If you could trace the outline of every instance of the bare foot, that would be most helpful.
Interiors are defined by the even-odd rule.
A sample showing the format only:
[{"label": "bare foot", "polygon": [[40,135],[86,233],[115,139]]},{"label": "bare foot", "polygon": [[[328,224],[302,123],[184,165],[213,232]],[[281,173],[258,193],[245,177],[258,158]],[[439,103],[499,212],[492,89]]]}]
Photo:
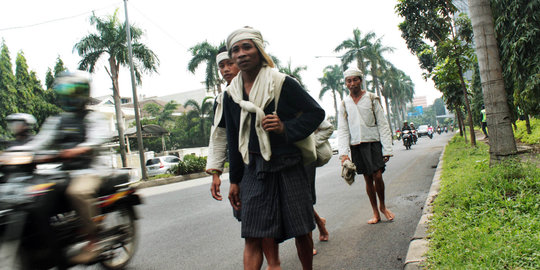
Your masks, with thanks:
[{"label": "bare foot", "polygon": [[320,235],[319,238],[320,241],[328,241],[329,239],[329,234],[325,226],[326,222],[326,219],[321,217],[321,224],[318,224],[319,232]]},{"label": "bare foot", "polygon": [[368,220],[368,224],[375,224],[379,222],[380,220],[380,218],[374,217],[372,219]]},{"label": "bare foot", "polygon": [[381,209],[381,212],[385,215],[386,219],[390,220],[391,222],[395,217],[395,216],[390,210],[386,209]]},{"label": "bare foot", "polygon": [[313,249],[313,254],[314,256],[318,254],[316,253],[318,253],[316,249]]}]

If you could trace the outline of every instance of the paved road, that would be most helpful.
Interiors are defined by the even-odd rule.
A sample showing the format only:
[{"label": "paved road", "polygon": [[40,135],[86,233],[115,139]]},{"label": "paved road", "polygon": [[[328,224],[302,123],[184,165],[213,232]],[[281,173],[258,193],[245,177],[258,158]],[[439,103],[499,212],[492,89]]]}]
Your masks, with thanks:
[{"label": "paved road", "polygon": [[[439,135],[435,135],[434,139],[423,138],[410,150],[406,150],[398,140],[394,148],[394,156],[388,164],[384,176],[386,187],[387,206],[397,215],[395,221],[369,225],[365,222],[371,217],[371,210],[363,182],[363,178],[357,176],[356,181],[352,186],[348,186],[340,177],[339,161],[335,155],[327,166],[317,169],[317,203],[315,207],[319,214],[327,219],[327,227],[330,233],[330,242],[318,242],[318,232],[314,231],[315,246],[320,253],[314,257],[314,269],[402,269],[409,243],[421,215],[421,211],[427,195],[439,156],[451,133]],[[210,177],[190,181],[140,190],[145,202],[138,210],[142,218],[139,222],[140,242],[138,250],[128,269],[242,269],[243,241],[240,237],[240,225],[232,216],[232,211],[228,201],[218,202],[211,198],[209,190]],[[293,240],[288,240],[280,246],[280,251],[283,269],[301,269],[297,258]],[[228,192],[229,181],[223,181],[222,191],[225,196]]]}]

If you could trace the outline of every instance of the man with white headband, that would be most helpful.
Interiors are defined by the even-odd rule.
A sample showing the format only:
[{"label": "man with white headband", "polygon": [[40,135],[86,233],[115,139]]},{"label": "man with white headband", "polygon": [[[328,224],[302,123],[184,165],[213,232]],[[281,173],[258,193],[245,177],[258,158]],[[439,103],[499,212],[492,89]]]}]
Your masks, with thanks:
[{"label": "man with white headband", "polygon": [[[349,154],[355,166],[357,174],[363,174],[366,184],[366,189],[373,211],[373,218],[367,221],[370,224],[377,224],[381,219],[379,211],[389,220],[393,220],[395,216],[391,211],[386,208],[384,196],[384,183],[382,175],[385,169],[385,163],[389,160],[392,155],[392,141],[389,126],[387,122],[380,102],[380,98],[374,94],[362,89],[362,84],[363,76],[360,70],[356,68],[350,68],[344,72],[345,82],[350,94],[343,101],[340,107],[340,112],[338,116],[338,140],[339,154],[342,164],[345,160],[349,160]],[[380,206],[377,208],[377,196],[379,199]]]},{"label": "man with white headband", "polygon": [[[315,131],[324,118],[325,112],[312,97],[293,79],[272,69],[274,63],[264,50],[264,42],[260,32],[251,28],[241,28],[230,34],[227,40],[227,48],[231,57],[241,70],[231,83],[223,100],[229,149],[230,175],[231,186],[229,196],[233,209],[241,209],[242,235],[245,239],[244,260],[244,269],[260,269],[262,261],[263,238],[272,238],[278,243],[291,238],[295,238],[299,258],[303,269],[312,269],[313,247],[310,232],[315,228],[310,185],[305,172],[301,152],[293,143],[305,138]],[[280,97],[276,105],[275,98],[278,91]]]},{"label": "man with white headband", "polygon": [[[220,176],[223,171],[226,159],[227,145],[225,122],[222,116],[223,114],[223,93],[221,93],[215,98],[214,109],[214,120],[210,134],[209,145],[209,154],[207,160],[206,172],[212,175],[213,180],[211,186],[211,194],[214,199],[221,201],[222,197],[220,193],[220,189],[221,181]],[[229,56],[225,46],[223,46],[219,51],[216,60],[220,73],[225,80],[228,86],[239,71],[239,69]]]}]

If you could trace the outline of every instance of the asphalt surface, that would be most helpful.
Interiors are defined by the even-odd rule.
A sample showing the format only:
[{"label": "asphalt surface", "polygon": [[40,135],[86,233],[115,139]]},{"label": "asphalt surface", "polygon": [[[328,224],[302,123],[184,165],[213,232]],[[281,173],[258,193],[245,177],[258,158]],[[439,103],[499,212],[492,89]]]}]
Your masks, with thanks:
[{"label": "asphalt surface", "polygon": [[[330,238],[328,242],[318,242],[318,230],[314,231],[315,248],[319,251],[314,258],[314,269],[402,269],[409,244],[421,215],[422,208],[426,199],[440,154],[451,133],[444,133],[431,139],[423,136],[411,150],[406,150],[400,141],[394,141],[394,155],[387,164],[386,170],[383,176],[386,187],[386,203],[388,208],[395,213],[396,219],[391,222],[385,220],[375,225],[368,225],[366,221],[372,217],[372,211],[365,190],[363,176],[357,176],[354,184],[350,186],[340,177],[340,166],[336,155],[326,166],[317,169],[317,202],[315,208],[319,215],[326,218]],[[139,246],[134,258],[127,269],[243,269],[242,258],[244,241],[240,236],[240,223],[234,219],[230,205],[226,197],[228,193],[228,174],[223,175],[222,189],[223,201],[215,201],[210,194],[210,177],[139,190],[145,202],[138,209],[141,218],[138,223],[139,236]],[[280,244],[280,256],[283,269],[302,269],[297,257],[293,239]]]}]

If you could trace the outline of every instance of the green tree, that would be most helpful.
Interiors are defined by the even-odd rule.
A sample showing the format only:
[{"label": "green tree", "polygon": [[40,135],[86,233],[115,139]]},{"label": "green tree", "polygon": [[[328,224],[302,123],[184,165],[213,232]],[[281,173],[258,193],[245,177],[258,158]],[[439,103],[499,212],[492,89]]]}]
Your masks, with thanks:
[{"label": "green tree", "polygon": [[[92,33],[82,38],[79,42],[75,44],[74,48],[82,58],[79,63],[79,69],[94,72],[95,66],[100,58],[107,54],[109,66],[108,72],[112,82],[118,133],[119,134],[120,150],[123,167],[127,166],[125,152],[124,131],[119,91],[119,74],[121,65],[125,67],[129,66],[129,57],[127,45],[126,23],[121,23],[117,15],[118,9],[113,14],[102,19],[93,14],[90,18],[90,23],[96,27],[97,33]],[[142,72],[156,72],[159,64],[159,60],[155,53],[144,44],[140,42],[143,32],[141,29],[132,25],[130,29],[132,44],[135,77],[138,84],[142,82]]]},{"label": "green tree", "polygon": [[[5,119],[6,116],[17,111],[16,102],[15,104],[16,89],[15,85],[16,81],[13,72],[11,59],[8,47],[7,46],[3,40],[0,55],[0,119]],[[0,134],[8,134],[8,133],[5,121],[0,121]]]},{"label": "green tree", "polygon": [[203,140],[199,141],[204,144],[204,143],[208,143],[209,135],[208,131],[211,123],[212,112],[213,106],[213,97],[208,96],[204,98],[200,104],[196,101],[192,99],[188,100],[184,105],[185,108],[191,107],[187,114],[189,120],[194,123],[198,126],[198,134],[193,134],[198,138]]},{"label": "green tree", "polygon": [[193,73],[195,73],[195,71],[200,64],[205,63],[206,65],[206,72],[205,83],[207,91],[214,90],[214,95],[216,90],[217,88],[217,93],[221,93],[221,85],[223,82],[220,78],[219,74],[218,63],[216,63],[216,57],[218,54],[220,47],[224,46],[224,41],[218,46],[214,46],[206,41],[202,42],[197,44],[189,49],[192,55],[192,57],[188,64],[188,70]]},{"label": "green tree", "polygon": [[379,85],[379,81],[381,76],[384,71],[385,65],[387,61],[384,59],[383,54],[389,52],[393,52],[395,48],[384,46],[381,38],[377,38],[372,44],[368,46],[367,56],[366,56],[369,61],[373,86],[377,95],[381,96]]},{"label": "green tree", "polygon": [[158,117],[161,110],[161,108],[158,104],[152,103],[148,103],[143,106],[143,111],[144,111],[150,115],[151,117],[156,118]]},{"label": "green tree", "polygon": [[509,95],[508,98],[513,99],[514,103],[526,117],[526,122],[527,132],[530,133],[531,129],[528,115],[536,116],[540,115],[540,49],[537,44],[540,43],[540,16],[537,14],[540,7],[540,1],[508,0],[490,0],[494,20],[494,24],[496,36],[498,40],[498,48],[500,52],[500,59],[506,90]]},{"label": "green tree", "polygon": [[323,73],[323,77],[318,79],[321,84],[322,88],[319,94],[319,100],[322,100],[323,96],[327,93],[331,92],[332,94],[333,102],[335,110],[335,115],[334,119],[338,119],[338,101],[337,97],[339,94],[339,101],[343,100],[343,96],[347,93],[344,86],[343,72],[340,66],[336,65],[331,66],[324,67]]},{"label": "green tree", "polygon": [[[441,0],[424,1],[422,0],[399,0],[396,6],[396,12],[406,20],[398,25],[410,51],[418,57],[422,68],[429,72],[425,75],[429,77],[434,68],[438,65],[444,64],[455,65],[458,69],[450,68],[447,69],[439,68],[439,72],[450,71],[458,73],[458,78],[464,97],[462,100],[468,114],[469,126],[471,133],[471,145],[475,147],[476,143],[472,118],[472,114],[469,102],[467,86],[463,73],[472,68],[473,64],[476,60],[471,45],[471,37],[458,36],[468,33],[464,31],[461,32],[457,29],[471,27],[464,24],[468,20],[455,20],[457,9],[451,1]],[[467,16],[463,14],[459,16]]]},{"label": "green tree", "polygon": [[302,87],[304,90],[309,91],[303,83],[302,80],[302,76],[301,78],[300,72],[307,70],[307,66],[303,66],[293,67],[292,68],[291,61],[290,59],[287,64],[287,66],[279,66],[276,64],[277,67],[280,72],[288,75],[296,79]]},{"label": "green tree", "polygon": [[361,70],[364,75],[363,86],[364,89],[368,89],[367,88],[365,77],[367,69],[366,60],[368,56],[368,51],[371,44],[371,40],[375,37],[375,33],[369,32],[363,36],[361,31],[357,28],[353,30],[353,38],[342,41],[340,45],[335,48],[335,52],[339,52],[345,50],[345,52],[341,58],[343,66],[345,66],[351,62],[356,61],[357,67]]}]

